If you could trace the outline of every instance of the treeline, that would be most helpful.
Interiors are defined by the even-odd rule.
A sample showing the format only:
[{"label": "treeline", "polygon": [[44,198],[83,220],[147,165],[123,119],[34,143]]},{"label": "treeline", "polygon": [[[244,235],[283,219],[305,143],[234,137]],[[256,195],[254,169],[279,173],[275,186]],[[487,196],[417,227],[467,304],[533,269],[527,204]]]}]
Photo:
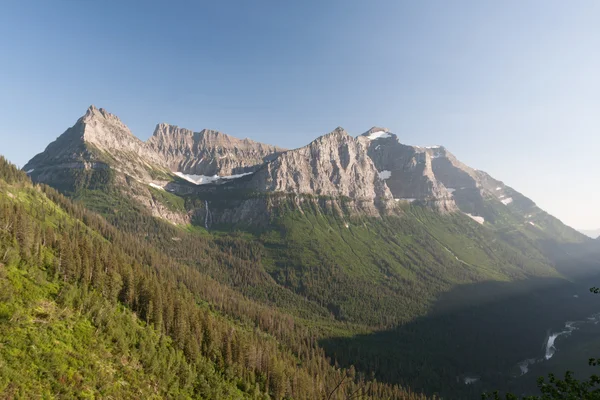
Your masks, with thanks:
[{"label": "treeline", "polygon": [[[0,191],[0,263],[7,265],[37,265],[58,285],[98,294],[110,304],[123,304],[160,335],[169,336],[186,357],[178,375],[180,391],[196,397],[211,397],[210,382],[205,380],[212,368],[224,382],[231,382],[250,397],[311,399],[380,398],[418,399],[423,397],[394,386],[367,379],[352,368],[346,369],[335,368],[316,342],[316,334],[289,316],[256,304],[194,269],[181,265],[147,245],[144,239],[124,233],[47,186],[29,186],[26,176],[4,160],[0,158],[0,176],[4,182]],[[150,362],[141,359],[142,369],[152,368]],[[106,321],[95,317],[95,322],[99,327]],[[125,338],[129,333],[123,328],[119,335]],[[168,356],[161,364],[173,362]],[[16,187],[7,183],[20,183]]]}]

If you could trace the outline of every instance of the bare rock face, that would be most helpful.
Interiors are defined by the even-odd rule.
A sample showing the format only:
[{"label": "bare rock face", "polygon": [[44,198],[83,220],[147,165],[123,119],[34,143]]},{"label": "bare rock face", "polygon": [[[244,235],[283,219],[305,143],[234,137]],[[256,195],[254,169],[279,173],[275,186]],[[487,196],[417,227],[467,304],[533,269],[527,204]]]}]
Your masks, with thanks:
[{"label": "bare rock face", "polygon": [[129,129],[119,118],[103,109],[98,109],[92,105],[81,120],[84,126],[83,137],[85,142],[95,145],[100,150],[109,153],[126,163],[137,162],[154,164],[158,166],[164,166],[164,160],[145,143],[133,135]]},{"label": "bare rock face", "polygon": [[257,142],[247,139],[239,139],[217,131],[205,129],[199,132],[194,132],[190,130],[162,123],[157,125],[153,135],[148,141],[148,145],[162,157],[172,171],[177,171],[186,174],[212,176],[216,175],[227,176],[255,171],[266,162],[272,160],[285,149]]},{"label": "bare rock face", "polygon": [[530,219],[530,214],[537,213],[539,209],[534,202],[483,171],[474,169],[463,163],[445,148],[441,146],[427,149],[433,159],[432,164],[434,175],[448,190],[452,191],[457,206],[464,212],[487,217],[491,222],[494,218],[486,209],[486,201],[492,201],[510,208],[512,212],[526,219]]},{"label": "bare rock face", "polygon": [[475,188],[479,187],[477,171],[464,164],[442,146],[427,147],[426,150],[432,159],[432,168],[436,178],[448,188],[454,189],[465,188]]},{"label": "bare rock face", "polygon": [[326,196],[338,198],[344,197],[353,200],[355,209],[374,214],[380,209],[389,207],[393,199],[391,192],[379,175],[372,160],[368,156],[365,143],[351,136],[341,128],[336,128],[334,131],[315,140],[305,147],[283,153],[260,169],[252,176],[249,185],[252,189],[264,192],[277,192]]},{"label": "bare rock face", "polygon": [[168,172],[166,165],[159,155],[146,144],[134,136],[126,125],[117,117],[103,109],[99,109],[92,105],[76,123],[53,142],[41,153],[37,155],[23,168],[27,171],[32,171],[34,176],[45,182],[54,180],[53,175],[65,169],[102,169],[111,168],[129,175],[137,179],[151,180],[151,171],[164,173]]},{"label": "bare rock face", "polygon": [[439,181],[434,173],[433,167],[434,155],[426,148],[404,145],[399,142],[397,136],[385,128],[373,127],[358,138],[368,149],[368,155],[373,161],[381,178],[384,179],[395,199],[399,200],[414,201],[427,204],[441,211],[455,211],[456,207],[451,194],[445,187],[443,183]]}]

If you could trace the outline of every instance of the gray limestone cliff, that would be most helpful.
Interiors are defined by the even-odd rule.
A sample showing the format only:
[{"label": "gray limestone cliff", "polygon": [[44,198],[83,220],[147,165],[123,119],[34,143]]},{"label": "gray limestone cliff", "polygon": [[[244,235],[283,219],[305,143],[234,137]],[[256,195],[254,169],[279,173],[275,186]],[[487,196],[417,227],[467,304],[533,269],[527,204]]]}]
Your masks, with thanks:
[{"label": "gray limestone cliff", "polygon": [[[173,210],[166,199],[170,196],[217,192],[224,198],[235,192],[237,208],[223,213],[225,220],[256,221],[263,218],[251,213],[263,213],[288,203],[301,210],[311,202],[324,210],[380,215],[395,209],[396,202],[416,202],[442,212],[462,211],[481,223],[507,219],[506,212],[531,227],[537,226],[535,216],[544,214],[531,200],[482,171],[476,170],[461,162],[442,146],[422,147],[403,144],[388,129],[375,127],[355,138],[340,127],[299,149],[289,150],[247,139],[240,139],[212,130],[193,131],[166,124],[159,124],[148,142],[139,140],[119,118],[103,109],[90,106],[83,117],[22,168],[35,180],[69,191],[85,188],[97,189],[109,183],[155,215],[181,224],[196,216],[196,210]],[[270,198],[259,205],[253,196],[251,202],[241,199],[242,193],[261,193]],[[184,179],[175,176],[174,172],[181,172]]]},{"label": "gray limestone cliff", "polygon": [[396,200],[415,201],[429,205],[441,211],[454,211],[456,207],[451,194],[446,188],[443,183],[439,181],[434,173],[433,166],[434,157],[426,148],[404,145],[399,142],[397,136],[385,128],[373,127],[358,138],[368,149],[368,154],[379,172],[379,176],[384,179],[391,192]]},{"label": "gray limestone cliff", "polygon": [[79,169],[83,170],[112,168],[140,180],[151,180],[154,173],[162,174],[169,173],[166,165],[160,156],[145,143],[133,135],[129,129],[119,118],[103,109],[99,109],[92,105],[81,118],[54,141],[48,145],[44,151],[34,157],[25,165],[24,170],[31,171],[32,176],[41,181],[53,181],[60,178],[61,170],[68,169]]},{"label": "gray limestone cliff", "polygon": [[365,144],[359,140],[351,136],[343,129],[338,127],[330,133],[316,139],[308,145],[301,148],[284,152],[272,161],[267,163],[253,175],[248,185],[252,189],[264,192],[277,192],[315,195],[350,199],[355,203],[352,207],[375,215],[379,209],[387,209],[393,200],[391,192],[379,175],[373,161],[369,158]]},{"label": "gray limestone cliff", "polygon": [[216,175],[227,176],[251,172],[255,171],[266,162],[272,160],[285,149],[261,143],[248,139],[239,139],[214,130],[205,129],[199,132],[194,132],[190,130],[163,123],[157,125],[153,135],[148,141],[148,145],[159,154],[172,171],[177,171],[186,174],[212,176]]}]

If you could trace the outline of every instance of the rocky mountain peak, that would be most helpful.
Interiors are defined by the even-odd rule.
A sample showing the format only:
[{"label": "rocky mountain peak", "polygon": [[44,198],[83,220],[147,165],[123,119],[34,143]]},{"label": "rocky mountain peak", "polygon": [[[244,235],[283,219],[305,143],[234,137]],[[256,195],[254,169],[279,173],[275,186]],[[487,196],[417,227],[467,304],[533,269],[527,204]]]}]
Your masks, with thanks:
[{"label": "rocky mountain peak", "polygon": [[109,123],[123,125],[124,129],[128,129],[120,119],[115,115],[109,112],[103,108],[98,108],[94,105],[90,105],[85,113],[80,120],[85,123]]},{"label": "rocky mountain peak", "polygon": [[149,180],[149,170],[165,170],[163,160],[143,142],[133,135],[127,126],[115,115],[110,113],[104,109],[91,105],[72,127],[68,129],[53,142],[41,153],[35,156],[27,165],[28,170],[34,170],[38,174],[44,174],[46,181],[51,181],[65,170],[84,169],[101,169],[110,166],[140,180]]},{"label": "rocky mountain peak", "polygon": [[[167,140],[174,137],[181,136],[193,136],[194,132],[190,130],[166,123],[160,123],[156,125],[156,126],[152,136],[148,141],[151,142],[161,140]],[[161,139],[154,139],[159,138]]]},{"label": "rocky mountain peak", "polygon": [[348,134],[348,132],[342,127],[338,126],[332,131],[319,137],[313,141],[313,143],[317,143],[319,142],[331,140],[348,139],[352,138],[352,136]]},{"label": "rocky mountain peak", "polygon": [[398,140],[396,135],[391,132],[388,128],[378,127],[375,126],[370,129],[359,136],[359,139],[363,140],[372,141],[377,141],[381,139],[391,139],[397,142]]},{"label": "rocky mountain peak", "polygon": [[369,129],[369,130],[362,134],[362,136],[368,136],[374,133],[379,132],[390,133],[390,130],[387,128],[383,127],[373,126],[373,127]]},{"label": "rocky mountain peak", "polygon": [[427,148],[405,145],[398,142],[397,136],[385,128],[373,127],[358,138],[368,146],[368,154],[375,164],[381,178],[385,180],[395,199],[399,201],[418,201],[432,206],[442,211],[454,211],[456,207],[450,193],[436,177],[433,168],[433,160],[440,155],[438,148]]},{"label": "rocky mountain peak", "polygon": [[167,164],[171,170],[191,175],[220,176],[227,176],[255,171],[264,163],[272,159],[284,149],[247,139],[239,139],[216,130],[204,129],[198,132],[172,125],[161,123],[156,126],[154,133],[147,143],[149,147],[159,154]]},{"label": "rocky mountain peak", "polygon": [[342,128],[338,127],[331,132],[319,137],[306,146],[283,153],[255,173],[250,182],[252,189],[261,191],[306,194],[336,198],[344,197],[352,199],[355,209],[372,214],[377,214],[379,209],[387,207],[392,201],[393,197],[368,155],[366,146],[363,142],[351,136]]},{"label": "rocky mountain peak", "polygon": [[84,141],[88,143],[92,144],[101,150],[111,152],[129,152],[145,158],[155,164],[162,164],[160,159],[146,144],[136,137],[124,123],[115,115],[102,108],[97,108],[92,104],[87,110],[84,116],[78,120],[77,124],[82,124]]}]

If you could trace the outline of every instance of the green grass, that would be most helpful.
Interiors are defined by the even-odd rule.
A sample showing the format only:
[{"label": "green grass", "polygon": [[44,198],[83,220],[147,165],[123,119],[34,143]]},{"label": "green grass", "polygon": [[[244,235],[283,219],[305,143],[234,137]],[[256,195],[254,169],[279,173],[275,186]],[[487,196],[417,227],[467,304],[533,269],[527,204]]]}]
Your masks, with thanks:
[{"label": "green grass", "polygon": [[186,213],[185,204],[185,200],[181,197],[171,193],[151,187],[149,187],[150,192],[152,197],[155,201],[159,202],[164,205],[170,210],[174,212],[182,213]]}]

